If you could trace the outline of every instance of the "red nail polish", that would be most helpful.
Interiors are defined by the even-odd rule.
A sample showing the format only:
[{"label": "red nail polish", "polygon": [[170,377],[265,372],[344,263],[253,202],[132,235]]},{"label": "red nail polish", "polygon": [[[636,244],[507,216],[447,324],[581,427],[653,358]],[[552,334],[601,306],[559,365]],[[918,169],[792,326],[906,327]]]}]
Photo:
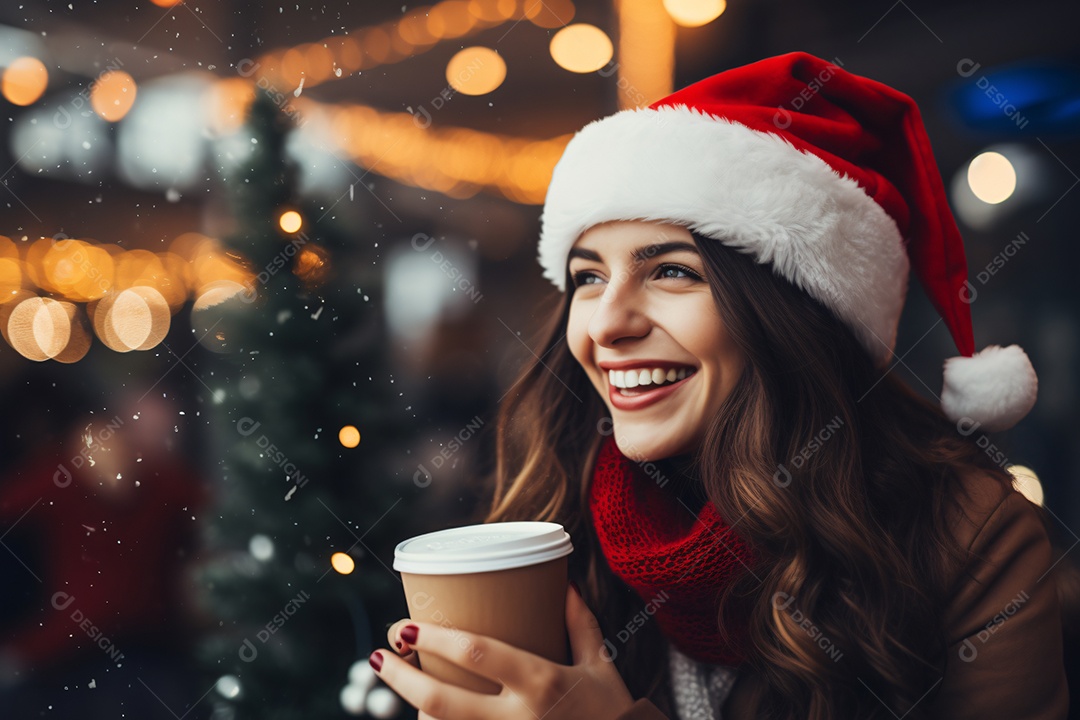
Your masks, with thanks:
[{"label": "red nail polish", "polygon": [[418,633],[418,627],[414,625],[410,624],[402,628],[400,635],[405,642],[411,644],[415,644]]},{"label": "red nail polish", "polygon": [[374,669],[377,673],[380,670],[383,663],[383,659],[382,654],[378,651],[376,651],[371,654],[369,658],[369,662]]},{"label": "red nail polish", "polygon": [[401,649],[403,646],[401,641],[399,640],[400,641],[395,641],[395,646],[399,649]]}]

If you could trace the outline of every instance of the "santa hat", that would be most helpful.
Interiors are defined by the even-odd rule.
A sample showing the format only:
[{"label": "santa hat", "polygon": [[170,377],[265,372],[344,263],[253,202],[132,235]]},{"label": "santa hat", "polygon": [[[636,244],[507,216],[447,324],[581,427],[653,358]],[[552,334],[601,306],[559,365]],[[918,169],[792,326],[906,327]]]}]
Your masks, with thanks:
[{"label": "santa hat", "polygon": [[911,267],[951,333],[960,355],[946,360],[941,405],[949,418],[995,431],[1009,428],[1028,413],[1036,400],[1037,378],[1026,354],[1019,346],[990,346],[975,354],[964,249],[917,106],[909,96],[804,52],[793,52],[716,74],[644,107],[624,110],[585,125],[571,140],[553,173],[541,219],[539,259],[546,277],[564,291],[568,252],[583,231],[604,221],[637,219],[676,223],[749,254],[830,308],[853,331],[880,368],[892,358]]}]

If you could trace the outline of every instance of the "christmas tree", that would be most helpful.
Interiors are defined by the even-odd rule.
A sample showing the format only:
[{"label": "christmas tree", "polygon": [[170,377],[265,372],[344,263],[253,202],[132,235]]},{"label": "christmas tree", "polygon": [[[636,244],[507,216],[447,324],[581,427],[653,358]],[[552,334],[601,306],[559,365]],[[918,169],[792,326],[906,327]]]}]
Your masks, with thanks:
[{"label": "christmas tree", "polygon": [[224,241],[227,251],[245,259],[254,278],[245,286],[226,283],[203,294],[193,309],[192,326],[201,343],[215,352],[202,374],[209,389],[215,498],[204,527],[208,557],[196,579],[214,626],[200,644],[200,660],[207,668],[215,719],[314,720],[364,714],[390,718],[409,710],[385,685],[377,684],[367,662],[368,653],[385,643],[385,618],[405,616],[401,583],[386,561],[403,532],[396,518],[410,500],[393,483],[395,473],[387,459],[406,437],[404,414],[394,405],[393,380],[386,367],[377,249],[316,207],[310,207],[297,195],[296,168],[285,159],[285,139],[291,124],[268,97],[258,92],[247,121],[253,149],[244,171],[228,179],[239,229]]}]

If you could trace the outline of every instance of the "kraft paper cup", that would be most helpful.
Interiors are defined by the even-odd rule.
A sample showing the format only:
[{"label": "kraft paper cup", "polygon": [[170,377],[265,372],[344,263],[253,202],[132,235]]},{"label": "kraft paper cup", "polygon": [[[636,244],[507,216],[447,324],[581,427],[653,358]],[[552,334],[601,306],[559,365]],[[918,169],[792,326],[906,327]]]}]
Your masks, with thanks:
[{"label": "kraft paper cup", "polygon": [[[479,660],[479,653],[461,631],[490,636],[558,663],[570,664],[565,617],[566,592],[568,581],[568,556],[573,550],[571,539],[559,523],[518,521],[463,526],[417,536],[397,544],[393,568],[400,572],[411,619],[439,625],[459,634],[456,639],[469,660]],[[479,692],[498,695],[502,686],[470,671],[444,658],[429,653],[417,655],[422,669],[438,679]]]}]

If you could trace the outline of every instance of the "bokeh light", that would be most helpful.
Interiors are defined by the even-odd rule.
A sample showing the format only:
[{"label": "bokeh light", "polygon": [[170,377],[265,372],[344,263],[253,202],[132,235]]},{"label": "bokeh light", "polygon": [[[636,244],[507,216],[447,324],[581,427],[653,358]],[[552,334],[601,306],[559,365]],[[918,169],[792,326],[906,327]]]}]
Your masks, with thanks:
[{"label": "bokeh light", "polygon": [[135,100],[137,92],[136,84],[132,76],[122,70],[111,70],[101,75],[94,83],[91,88],[90,98],[91,106],[100,117],[109,122],[116,122],[122,119],[130,110]]},{"label": "bokeh light", "polygon": [[550,29],[565,27],[573,18],[575,14],[575,8],[571,0],[544,0],[544,2],[526,3],[525,14],[531,22],[539,27]]},{"label": "bokeh light", "polygon": [[310,286],[317,286],[327,279],[330,268],[330,255],[323,247],[309,243],[296,257],[293,264],[293,273]]},{"label": "bokeh light", "polygon": [[237,349],[236,337],[241,314],[236,311],[254,300],[256,295],[253,286],[245,286],[233,280],[222,279],[201,287],[192,306],[191,324],[199,343],[209,350],[219,353],[227,353]]},{"label": "bokeh light", "polygon": [[27,106],[39,99],[46,89],[48,82],[48,73],[46,67],[39,59],[32,57],[21,57],[12,61],[4,71],[0,83],[0,91],[10,103],[20,106]]},{"label": "bokeh light", "polygon": [[361,437],[359,431],[355,426],[347,425],[340,429],[338,437],[341,445],[347,448],[354,448],[359,445]]},{"label": "bokeh light", "polygon": [[28,359],[39,362],[53,358],[60,354],[68,344],[71,331],[71,321],[68,309],[55,299],[44,297],[29,297],[19,302],[12,310],[6,321],[7,329],[7,340],[15,350]]},{"label": "bokeh light", "polygon": [[355,562],[350,556],[342,552],[335,552],[331,558],[331,564],[334,570],[341,574],[346,575],[351,574],[355,568]]},{"label": "bokeh light", "polygon": [[171,322],[171,314],[168,304],[159,291],[152,287],[140,285],[112,293],[88,307],[95,332],[104,344],[112,350],[123,353],[135,350],[147,350],[157,346],[167,335]]},{"label": "bokeh light", "polygon": [[114,259],[104,250],[84,241],[75,239],[68,239],[56,242],[50,247],[42,259],[40,269],[44,283],[69,299],[80,302],[86,302],[103,298],[114,286]]},{"label": "bokeh light", "polygon": [[279,218],[279,225],[282,230],[287,233],[295,233],[301,229],[303,222],[301,214],[294,210],[289,210],[282,213]]},{"label": "bokeh light", "polygon": [[979,199],[988,204],[998,204],[1009,198],[1016,189],[1017,178],[1015,170],[1010,160],[1000,153],[991,151],[982,153],[974,158],[969,165],[967,176],[969,185],[974,195]]},{"label": "bokeh light", "polygon": [[687,27],[698,27],[713,21],[721,15],[726,8],[726,0],[663,0],[664,8],[677,24]]},{"label": "bokeh light", "polygon": [[463,49],[455,54],[447,64],[446,78],[452,88],[466,95],[482,95],[493,91],[501,85],[507,75],[505,62],[499,54],[490,48],[474,46]]},{"label": "bokeh light", "polygon": [[593,72],[605,66],[613,57],[613,44],[604,31],[593,25],[579,23],[565,27],[556,33],[550,43],[550,52],[552,57],[559,66],[572,72],[583,73]]},{"label": "bokeh light", "polygon": [[5,236],[0,236],[0,306],[14,299],[22,287],[23,281],[23,272],[18,248],[12,240]]}]

